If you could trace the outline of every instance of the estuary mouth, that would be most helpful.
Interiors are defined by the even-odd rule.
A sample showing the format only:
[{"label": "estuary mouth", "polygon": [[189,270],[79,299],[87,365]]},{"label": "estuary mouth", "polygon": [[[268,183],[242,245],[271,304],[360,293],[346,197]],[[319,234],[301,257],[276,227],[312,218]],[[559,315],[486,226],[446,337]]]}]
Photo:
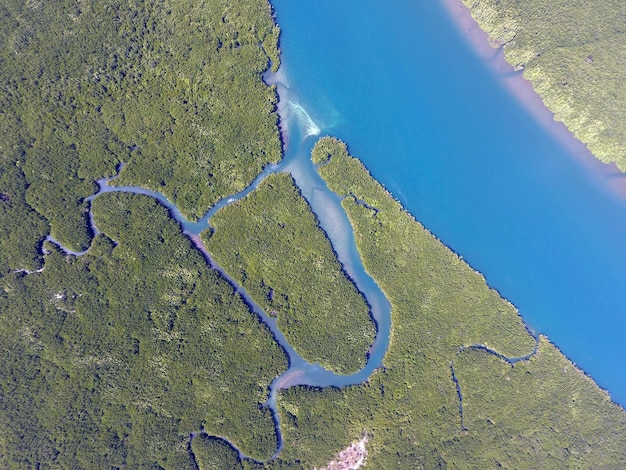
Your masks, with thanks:
[{"label": "estuary mouth", "polygon": [[300,126],[303,135],[303,139],[313,135],[318,135],[321,133],[321,129],[314,121],[303,106],[300,104],[289,100],[288,105],[288,112],[289,114],[293,113],[294,118]]}]

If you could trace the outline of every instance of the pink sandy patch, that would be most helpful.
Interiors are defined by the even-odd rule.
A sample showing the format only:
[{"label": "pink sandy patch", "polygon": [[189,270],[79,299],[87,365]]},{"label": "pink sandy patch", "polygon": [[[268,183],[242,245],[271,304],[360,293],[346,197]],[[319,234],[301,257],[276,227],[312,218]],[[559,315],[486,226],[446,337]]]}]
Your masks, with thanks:
[{"label": "pink sandy patch", "polygon": [[483,31],[472,17],[468,8],[459,0],[441,0],[443,5],[461,32],[477,54],[497,75],[501,75],[500,81],[506,88],[549,133],[591,174],[598,180],[601,185],[622,198],[626,198],[626,178],[615,178],[623,175],[614,164],[605,164],[594,157],[585,144],[576,139],[566,126],[562,122],[554,120],[554,114],[546,107],[541,98],[534,90],[531,83],[523,77],[522,73],[516,73],[512,65],[507,62],[502,51],[495,50],[490,44],[488,34]]}]

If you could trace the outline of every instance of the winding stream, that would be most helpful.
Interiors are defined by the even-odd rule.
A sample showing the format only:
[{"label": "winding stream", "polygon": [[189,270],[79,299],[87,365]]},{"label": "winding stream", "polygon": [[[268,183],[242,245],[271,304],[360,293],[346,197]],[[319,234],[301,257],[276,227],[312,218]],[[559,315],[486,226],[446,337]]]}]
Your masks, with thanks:
[{"label": "winding stream", "polygon": [[504,62],[501,51],[492,50],[483,35],[479,55],[465,26],[455,23],[444,5],[459,6],[458,0],[419,1],[327,0],[272,0],[281,33],[281,62],[299,95],[298,101],[320,128],[332,129],[332,134],[348,144],[351,154],[358,157],[372,174],[417,220],[486,277],[487,283],[518,308],[529,328],[546,335],[570,359],[610,393],[616,403],[626,404],[626,364],[623,349],[626,333],[623,294],[626,290],[626,189],[615,167],[601,164],[557,122],[518,72]]},{"label": "winding stream", "polygon": [[[282,0],[276,0],[281,24],[291,43],[307,51],[306,60],[298,63],[295,52],[289,58],[299,89],[308,93],[301,97],[291,88],[282,68],[277,74],[265,74],[266,83],[277,85],[285,156],[280,163],[267,166],[246,189],[220,201],[196,222],[187,221],[176,206],[160,193],[135,186],[110,186],[111,177],[98,180],[99,190],[89,201],[108,191],[149,195],[165,206],[211,265],[232,285],[249,307],[266,324],[289,358],[288,370],[272,382],[266,406],[273,411],[278,442],[275,458],[284,446],[275,402],[279,390],[296,385],[341,387],[364,382],[381,364],[389,343],[391,306],[381,290],[365,271],[356,247],[352,228],[336,194],[329,190],[308,156],[316,139],[327,131],[348,140],[378,180],[382,180],[403,204],[455,250],[465,254],[471,265],[497,279],[492,284],[521,307],[532,325],[541,324],[541,331],[559,332],[547,319],[560,319],[553,312],[580,312],[566,319],[587,334],[577,343],[600,349],[606,331],[590,333],[588,312],[601,311],[605,323],[619,334],[626,326],[604,313],[617,303],[607,301],[607,290],[588,286],[626,285],[626,279],[611,273],[616,272],[615,253],[624,254],[622,243],[626,225],[614,223],[624,212],[623,202],[610,200],[596,181],[588,181],[580,168],[571,164],[561,154],[566,152],[539,131],[534,120],[513,106],[497,80],[477,68],[476,59],[461,47],[438,10],[423,14],[419,9],[396,17],[393,9],[368,13],[361,4],[354,24],[334,28],[333,21],[342,22],[342,9],[350,10],[333,2],[307,3],[292,20]],[[305,361],[286,340],[276,323],[212,258],[198,235],[210,226],[210,219],[218,210],[248,195],[269,175],[276,172],[289,172],[319,220],[344,268],[368,302],[378,332],[364,368],[353,375],[341,376]],[[377,26],[384,30],[362,55],[338,47],[370,30],[367,14],[382,15]],[[467,349],[481,349],[511,364],[532,357],[509,358],[478,344],[459,348],[457,356]],[[455,89],[459,67],[474,90],[475,100],[467,94],[467,84]],[[461,425],[463,430],[463,396],[451,361],[451,376],[457,387]],[[574,273],[559,286],[561,270],[545,269],[547,263]],[[309,31],[321,53],[294,32]],[[305,25],[314,17],[320,30],[312,34]],[[77,256],[87,253],[69,250],[49,236],[64,252]],[[440,41],[438,53],[431,52],[432,37]],[[560,338],[574,352],[570,339],[563,334]],[[586,260],[572,264],[572,252]],[[323,53],[336,50],[327,64]],[[100,233],[89,213],[93,233]],[[419,8],[438,9],[424,2]],[[487,153],[486,142],[496,150]],[[426,31],[423,38],[412,30]],[[472,111],[460,115],[456,109]],[[434,76],[432,83],[422,76]],[[605,359],[616,355],[601,353]]]},{"label": "winding stream", "polygon": [[454,358],[450,364],[451,376],[456,388],[457,395],[459,402],[459,409],[460,427],[461,431],[466,431],[465,423],[465,419],[462,389],[456,374],[455,365],[456,358],[465,351],[470,350],[478,350],[494,356],[512,366],[516,363],[523,361],[527,361],[537,354],[539,346],[539,337],[529,330],[528,333],[534,337],[535,341],[535,345],[532,352],[524,356],[512,357],[505,356],[497,351],[482,344],[474,344],[467,346],[461,346],[456,353]]},{"label": "winding stream", "polygon": [[[276,395],[279,390],[296,385],[305,385],[318,387],[354,385],[366,381],[375,369],[382,367],[382,361],[389,343],[391,305],[379,287],[365,271],[355,243],[351,225],[341,205],[340,197],[328,189],[310,158],[311,148],[324,129],[313,121],[294,93],[290,89],[284,75],[267,73],[264,78],[267,83],[276,85],[279,93],[279,111],[285,147],[283,160],[279,163],[266,166],[248,187],[236,194],[222,199],[196,222],[188,221],[176,206],[161,193],[136,186],[112,186],[108,183],[115,178],[104,178],[97,181],[99,188],[98,192],[86,199],[90,202],[101,194],[113,192],[122,192],[151,196],[168,208],[172,217],[182,225],[183,231],[204,255],[211,268],[219,272],[234,288],[251,310],[268,326],[277,342],[284,348],[289,360],[289,369],[271,383],[269,397],[265,405],[272,409],[279,444],[274,457],[281,451],[284,443],[280,429],[280,419],[276,409]],[[276,172],[289,172],[318,219],[321,227],[326,233],[341,264],[366,299],[377,328],[376,338],[368,353],[367,363],[359,372],[349,375],[340,375],[325,369],[317,363],[311,364],[304,360],[287,341],[277,325],[276,319],[267,315],[243,288],[220,266],[215,262],[202,241],[199,234],[210,227],[210,219],[218,210],[243,198],[256,188],[269,175]],[[47,239],[70,255],[81,256],[89,251],[77,252],[65,247],[49,235]],[[101,233],[94,221],[90,211],[91,228],[94,234]],[[247,457],[231,442],[223,436],[215,436],[227,441],[238,451],[241,457]]]}]

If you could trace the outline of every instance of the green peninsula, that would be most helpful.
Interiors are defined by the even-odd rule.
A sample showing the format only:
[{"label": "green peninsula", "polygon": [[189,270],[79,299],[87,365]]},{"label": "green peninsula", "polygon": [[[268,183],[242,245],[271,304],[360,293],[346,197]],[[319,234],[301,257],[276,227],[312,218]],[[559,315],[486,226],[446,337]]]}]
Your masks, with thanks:
[{"label": "green peninsula", "polygon": [[206,246],[218,262],[252,297],[269,314],[277,317],[278,325],[290,344],[309,362],[318,362],[323,366],[341,373],[355,372],[365,365],[366,354],[374,339],[375,328],[365,301],[352,282],[346,276],[336,258],[332,248],[305,199],[300,194],[289,174],[279,173],[267,177],[256,190],[240,201],[222,209],[210,220],[216,231],[205,233]]},{"label": "green peninsula", "polygon": [[[346,196],[343,203],[355,231],[356,242],[367,270],[380,285],[392,303],[392,340],[381,371],[373,375],[366,384],[341,389],[300,387],[283,390],[279,404],[286,447],[280,457],[287,464],[310,468],[330,462],[335,455],[365,434],[369,436],[367,463],[370,468],[623,468],[626,464],[626,413],[542,336],[534,355],[535,339],[527,332],[515,309],[486,285],[484,279],[422,227],[371,176],[359,161],[350,157],[344,144],[332,138],[320,140],[313,151],[313,161],[322,164],[319,171],[334,192]],[[530,354],[530,359],[511,364],[495,353],[511,358]],[[452,376],[454,371],[463,399],[463,410]]]},{"label": "green peninsula", "polygon": [[488,33],[494,47],[504,46],[505,59],[517,68],[521,69],[557,120],[564,122],[577,138],[586,143],[594,155],[605,162],[615,162],[622,171],[626,171],[626,56],[624,52],[625,34],[626,3],[621,0],[599,0],[591,2],[581,2],[569,0],[462,0],[482,29]]}]

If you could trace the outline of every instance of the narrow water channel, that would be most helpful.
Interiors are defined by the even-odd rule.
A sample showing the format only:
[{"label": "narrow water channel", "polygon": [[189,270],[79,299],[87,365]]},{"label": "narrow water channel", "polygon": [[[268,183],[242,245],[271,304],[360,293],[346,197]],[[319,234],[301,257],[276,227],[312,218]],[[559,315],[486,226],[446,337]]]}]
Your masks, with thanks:
[{"label": "narrow water channel", "polygon": [[[283,447],[279,418],[276,409],[276,394],[281,389],[297,385],[321,387],[333,386],[340,387],[365,382],[375,369],[382,367],[382,361],[389,343],[391,305],[379,287],[365,271],[357,250],[351,225],[341,205],[341,199],[327,187],[310,158],[310,153],[315,142],[324,130],[310,118],[305,108],[299,103],[297,95],[290,89],[283,73],[269,74],[264,77],[267,83],[277,85],[279,93],[279,111],[285,144],[283,160],[278,164],[268,165],[246,189],[221,200],[196,222],[188,221],[176,206],[161,193],[136,186],[113,186],[108,183],[116,177],[98,180],[99,191],[87,199],[90,203],[101,194],[112,192],[121,192],[146,195],[154,198],[169,210],[172,217],[180,223],[184,232],[204,255],[212,268],[216,270],[232,285],[252,311],[259,316],[272,332],[277,342],[282,346],[289,358],[289,369],[272,382],[267,406],[271,409],[274,415],[279,444],[275,457]],[[316,215],[343,267],[365,298],[377,327],[377,335],[369,352],[366,366],[352,375],[339,375],[325,369],[318,364],[311,364],[304,360],[287,341],[277,325],[276,319],[268,316],[238,283],[220,266],[215,262],[200,238],[200,233],[209,228],[212,215],[222,208],[243,198],[256,188],[270,173],[289,172],[294,178],[298,187]],[[79,256],[87,252],[73,252],[49,236],[48,240],[56,244],[66,253]],[[101,233],[90,214],[91,228],[94,234]],[[241,457],[245,457],[239,450]]]},{"label": "narrow water channel", "polygon": [[518,74],[494,66],[502,57],[497,51],[479,57],[464,31],[453,22],[443,4],[460,0],[390,0],[384,3],[374,0],[272,0],[281,33],[281,60],[302,107],[316,124],[347,143],[351,154],[362,161],[375,179],[382,183],[416,219],[485,276],[489,285],[517,307],[532,331],[545,334],[619,403],[626,404],[626,365],[623,348],[626,332],[623,298],[626,287],[626,198],[616,183],[624,179],[612,177],[592,156],[545,113],[537,113],[541,100],[519,101]]}]

